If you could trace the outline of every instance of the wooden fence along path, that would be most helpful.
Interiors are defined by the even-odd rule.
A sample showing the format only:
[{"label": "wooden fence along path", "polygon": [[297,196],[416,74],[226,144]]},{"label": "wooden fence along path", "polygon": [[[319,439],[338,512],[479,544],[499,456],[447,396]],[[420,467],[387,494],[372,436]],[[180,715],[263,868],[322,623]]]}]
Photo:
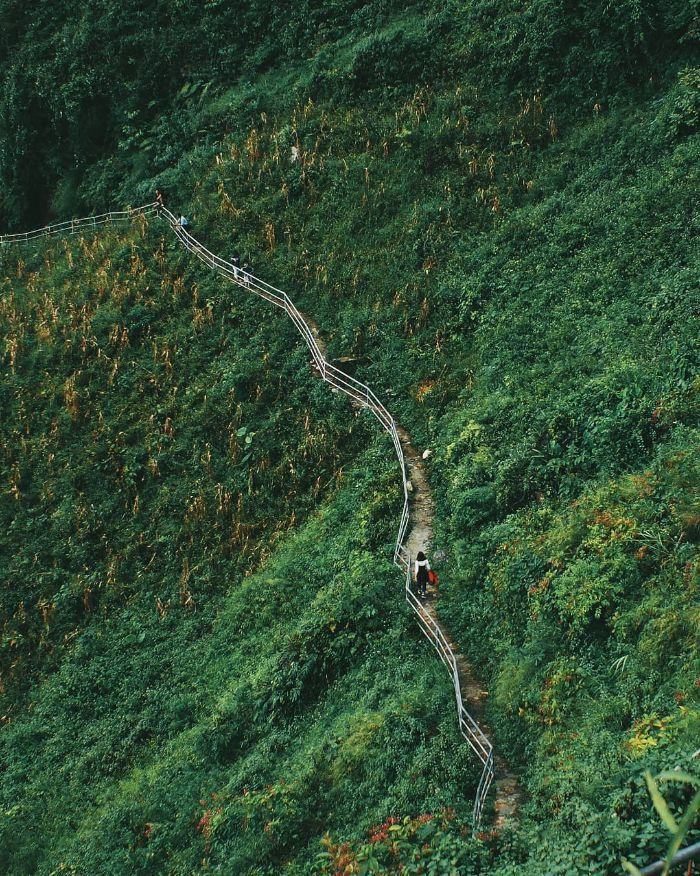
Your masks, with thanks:
[{"label": "wooden fence along path", "polygon": [[401,472],[403,491],[403,506],[394,549],[394,563],[404,572],[405,598],[415,614],[420,629],[433,646],[450,674],[453,684],[460,733],[469,744],[483,767],[474,802],[472,824],[475,833],[480,827],[485,800],[494,777],[494,762],[501,777],[496,783],[496,829],[515,818],[520,796],[517,780],[499,759],[495,761],[492,745],[479,722],[466,710],[465,701],[475,704],[479,710],[479,702],[485,694],[478,685],[467,663],[437,617],[432,598],[423,603],[412,590],[411,562],[418,550],[427,548],[432,538],[433,501],[421,458],[413,447],[406,431],[398,427],[390,413],[369,387],[329,363],[315,323],[298,310],[287,294],[214,254],[196,240],[168,209],[155,202],[129,210],[113,212],[51,225],[25,233],[0,235],[0,245],[21,244],[58,235],[72,235],[103,227],[128,223],[140,217],[153,217],[166,222],[182,246],[223,277],[283,309],[295,325],[310,351],[318,377],[349,397],[355,405],[369,409],[392,439]]}]

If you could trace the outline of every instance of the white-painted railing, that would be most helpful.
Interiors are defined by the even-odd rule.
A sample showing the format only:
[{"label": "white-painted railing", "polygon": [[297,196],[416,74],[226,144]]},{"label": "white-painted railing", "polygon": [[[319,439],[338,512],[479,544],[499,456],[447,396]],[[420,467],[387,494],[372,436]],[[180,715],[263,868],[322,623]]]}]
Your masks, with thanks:
[{"label": "white-painted railing", "polygon": [[411,588],[411,558],[402,546],[401,554],[404,559],[401,565],[405,565],[405,593],[407,601],[415,613],[420,629],[433,646],[450,674],[453,684],[460,732],[484,766],[475,797],[473,812],[473,830],[479,830],[485,800],[494,776],[494,760],[492,744],[467,710],[463,700],[458,667],[455,654],[441,627]]},{"label": "white-painted railing", "polygon": [[47,226],[27,232],[12,234],[0,235],[0,243],[24,243],[39,239],[57,235],[71,235],[99,228],[103,226],[128,223],[138,216],[143,215],[147,216],[156,214],[159,206],[154,203],[123,211],[114,211],[94,216],[71,220]]},{"label": "white-painted railing", "polygon": [[494,775],[494,762],[492,745],[464,705],[455,654],[439,625],[411,589],[411,558],[404,543],[409,522],[409,498],[406,468],[403,450],[394,419],[371,389],[326,360],[309,325],[286,293],[214,254],[192,236],[189,232],[168,209],[155,202],[125,211],[117,211],[47,226],[25,233],[0,235],[0,244],[24,243],[60,234],[70,235],[112,225],[128,223],[140,216],[155,216],[167,222],[182,246],[192,253],[206,265],[238,285],[283,309],[294,323],[310,351],[319,376],[337,390],[349,396],[354,402],[370,410],[391,437],[401,472],[403,492],[403,506],[394,549],[394,563],[405,572],[405,598],[416,616],[420,629],[433,646],[450,673],[455,694],[460,732],[484,766],[473,806],[473,830],[479,829],[485,800]]}]

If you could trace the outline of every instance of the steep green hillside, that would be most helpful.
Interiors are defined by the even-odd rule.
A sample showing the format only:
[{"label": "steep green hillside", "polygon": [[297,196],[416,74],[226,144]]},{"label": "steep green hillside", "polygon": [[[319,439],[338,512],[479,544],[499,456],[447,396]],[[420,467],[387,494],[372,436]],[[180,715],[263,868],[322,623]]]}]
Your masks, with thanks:
[{"label": "steep green hillside", "polygon": [[[677,768],[698,777],[699,716],[700,322],[698,227],[700,84],[697,7],[686,3],[499,3],[301,4],[289,10],[207,3],[199,15],[178,3],[116,8],[105,2],[64,9],[61,29],[45,27],[46,5],[3,4],[4,86],[0,106],[2,208],[8,227],[150,199],[157,184],[193,219],[195,234],[224,257],[237,248],[258,274],[285,289],[318,323],[333,355],[373,386],[430,457],[444,561],[439,612],[491,691],[487,710],[497,748],[520,773],[528,797],[516,834],[468,839],[467,820],[477,769],[456,735],[449,684],[400,605],[400,577],[388,564],[401,486],[384,437],[316,381],[284,318],[224,287],[150,228],[26,252],[3,251],[0,548],[3,604],[2,853],[9,872],[288,872],[424,872],[543,874],[618,873],[623,854],[642,864],[664,853],[670,837],[651,803],[643,772]],[[694,784],[661,784],[677,816],[690,804]]]},{"label": "steep green hillside", "polygon": [[410,625],[390,559],[401,492],[388,445],[369,421],[315,382],[287,319],[197,268],[179,270],[157,227],[65,243],[26,260],[7,254],[2,319],[8,349],[2,383],[3,465],[9,476],[2,504],[4,706],[2,859],[6,872],[54,873],[59,864],[75,872],[122,872],[163,866],[175,873],[218,864],[236,873],[261,863],[275,872],[284,860],[315,860],[325,830],[356,831],[382,821],[386,812],[457,806],[465,817],[479,772],[454,733],[450,686]]}]

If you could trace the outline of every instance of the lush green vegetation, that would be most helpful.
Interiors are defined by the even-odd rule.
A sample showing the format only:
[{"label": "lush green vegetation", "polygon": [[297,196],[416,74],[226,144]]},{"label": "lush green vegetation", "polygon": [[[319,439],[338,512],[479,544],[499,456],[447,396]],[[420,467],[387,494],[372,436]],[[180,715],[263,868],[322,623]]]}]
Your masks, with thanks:
[{"label": "lush green vegetation", "polygon": [[319,854],[318,833],[379,821],[389,808],[444,807],[458,799],[467,812],[476,768],[454,734],[450,692],[438,665],[428,660],[398,599],[390,552],[400,494],[386,439],[314,380],[286,319],[208,275],[165,259],[160,229],[143,229],[125,237],[66,243],[13,267],[1,309],[8,351],[2,387],[5,461],[10,479],[2,504],[4,689],[2,854],[5,871],[52,873],[59,862],[79,873],[162,866],[186,872],[207,862],[242,868]]},{"label": "lush green vegetation", "polygon": [[[496,746],[521,774],[529,797],[516,832],[470,839],[467,822],[477,768],[456,737],[449,684],[411,627],[389,559],[400,495],[386,440],[313,378],[290,325],[190,263],[154,226],[2,256],[0,420],[2,603],[2,863],[9,872],[380,872],[619,873],[622,855],[642,863],[665,852],[669,834],[653,807],[644,774],[677,767],[697,777],[700,488],[698,229],[700,94],[697,10],[687,3],[521,4],[503,2],[299,4],[292,10],[210,3],[195,18],[189,6],[152,2],[138,10],[105,2],[62,10],[62,28],[48,28],[45,4],[2,3],[5,87],[0,102],[2,213],[12,226],[150,199],[157,183],[193,218],[197,235],[223,255],[234,249],[316,318],[333,354],[373,385],[422,447],[428,445],[445,565],[440,613],[487,683]],[[677,816],[690,805],[693,783],[665,781],[661,788]]]}]

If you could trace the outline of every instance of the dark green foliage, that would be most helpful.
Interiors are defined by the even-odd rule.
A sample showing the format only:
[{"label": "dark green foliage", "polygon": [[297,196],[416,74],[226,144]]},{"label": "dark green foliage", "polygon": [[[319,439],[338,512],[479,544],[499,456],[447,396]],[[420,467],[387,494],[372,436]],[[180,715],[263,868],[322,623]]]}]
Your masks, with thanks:
[{"label": "dark green foliage", "polygon": [[[304,3],[295,6],[163,3],[66,7],[51,17],[43,4],[2,6],[3,92],[0,107],[2,214],[7,225],[149,200],[157,183],[192,218],[198,237],[226,257],[236,248],[258,274],[285,289],[320,325],[332,357],[373,386],[430,457],[444,564],[440,613],[490,689],[488,713],[498,749],[520,773],[529,798],[517,832],[468,838],[467,818],[478,770],[457,736],[449,682],[401,608],[401,578],[388,563],[400,504],[398,472],[374,423],[314,380],[292,328],[281,314],[226,287],[170,244],[156,227],[2,255],[0,418],[0,537],[2,621],[1,862],[10,873],[333,872],[343,866],[527,876],[617,871],[622,854],[641,865],[665,852],[669,836],[653,809],[643,774],[678,767],[697,774],[699,391],[697,201],[700,159],[696,7],[686,3],[499,3]],[[691,782],[663,786],[676,817],[690,803]]]},{"label": "dark green foliage", "polygon": [[[79,212],[89,205],[112,206],[116,194],[131,200],[135,185],[152,172],[173,166],[194,130],[214,143],[221,128],[206,117],[207,95],[220,94],[238,77],[252,79],[283,63],[300,74],[299,88],[338,102],[370,90],[397,93],[412,91],[416,85],[458,80],[466,73],[470,90],[543,96],[550,111],[607,106],[621,82],[637,83],[667,74],[669,66],[688,56],[697,34],[697,5],[679,0],[661,4],[652,0],[632,0],[614,5],[546,0],[525,4],[508,0],[452,0],[447,5],[403,4],[382,0],[369,4],[304,2],[280,7],[251,0],[236,5],[209,1],[195,16],[189,5],[157,0],[147,5],[131,2],[116,5],[109,0],[63,4],[59,22],[52,4],[38,0],[29,5],[6,0],[0,9],[2,23],[3,95],[0,102],[1,214],[13,225],[42,223],[52,212]],[[240,104],[246,115],[265,108],[266,97],[254,93]],[[226,119],[223,127],[237,126],[234,120]],[[96,175],[95,161],[104,162]]]},{"label": "dark green foliage", "polygon": [[504,81],[513,89],[542,90],[547,97],[554,92],[559,100],[587,104],[610,100],[623,83],[640,83],[650,74],[659,75],[664,59],[678,51],[678,41],[688,43],[697,37],[697,3],[680,0],[664,3],[653,0],[624,0],[612,6],[600,0],[585,3],[562,0],[538,0],[532,3],[496,0],[478,0],[455,4],[465,17],[464,38],[468,60],[488,70],[494,81]]},{"label": "dark green foliage", "polygon": [[[2,385],[3,469],[11,485],[2,498],[4,696],[2,861],[7,872],[51,873],[59,863],[95,873],[152,866],[195,868],[202,857],[240,867],[291,858],[334,823],[341,830],[431,800],[435,807],[468,800],[473,764],[453,733],[449,683],[409,629],[394,570],[380,555],[391,543],[401,496],[385,438],[343,475],[344,453],[356,456],[374,432],[314,380],[283,316],[201,274],[158,273],[161,236],[148,229],[123,240],[104,238],[60,245],[29,264],[19,263],[1,311],[8,348]],[[252,574],[283,532],[331,492],[336,497]],[[434,688],[432,706],[422,701],[426,688]],[[279,785],[280,805],[265,795]],[[267,367],[274,360],[286,363],[280,372]],[[31,851],[18,837],[33,835]]]},{"label": "dark green foliage", "polygon": [[[8,351],[0,391],[4,435],[3,470],[11,487],[3,496],[0,513],[3,549],[5,636],[13,641],[3,667],[10,685],[25,682],[24,657],[51,667],[56,646],[94,611],[147,595],[150,600],[198,605],[221,575],[240,574],[265,551],[264,543],[304,514],[333,482],[340,441],[334,427],[316,425],[309,401],[318,398],[301,349],[287,359],[288,369],[266,380],[255,367],[253,356],[266,357],[292,344],[292,328],[275,314],[270,319],[281,329],[269,341],[256,338],[261,324],[250,302],[209,281],[157,273],[161,240],[156,234],[136,243],[143,252],[120,245],[109,250],[101,240],[65,246],[68,260],[81,259],[82,278],[64,262],[53,269],[21,267],[17,293],[8,292],[0,307]],[[286,498],[281,506],[265,498],[274,483]],[[285,456],[294,447],[299,449],[299,462],[290,468]],[[285,424],[283,441],[275,438],[280,423]]]}]

